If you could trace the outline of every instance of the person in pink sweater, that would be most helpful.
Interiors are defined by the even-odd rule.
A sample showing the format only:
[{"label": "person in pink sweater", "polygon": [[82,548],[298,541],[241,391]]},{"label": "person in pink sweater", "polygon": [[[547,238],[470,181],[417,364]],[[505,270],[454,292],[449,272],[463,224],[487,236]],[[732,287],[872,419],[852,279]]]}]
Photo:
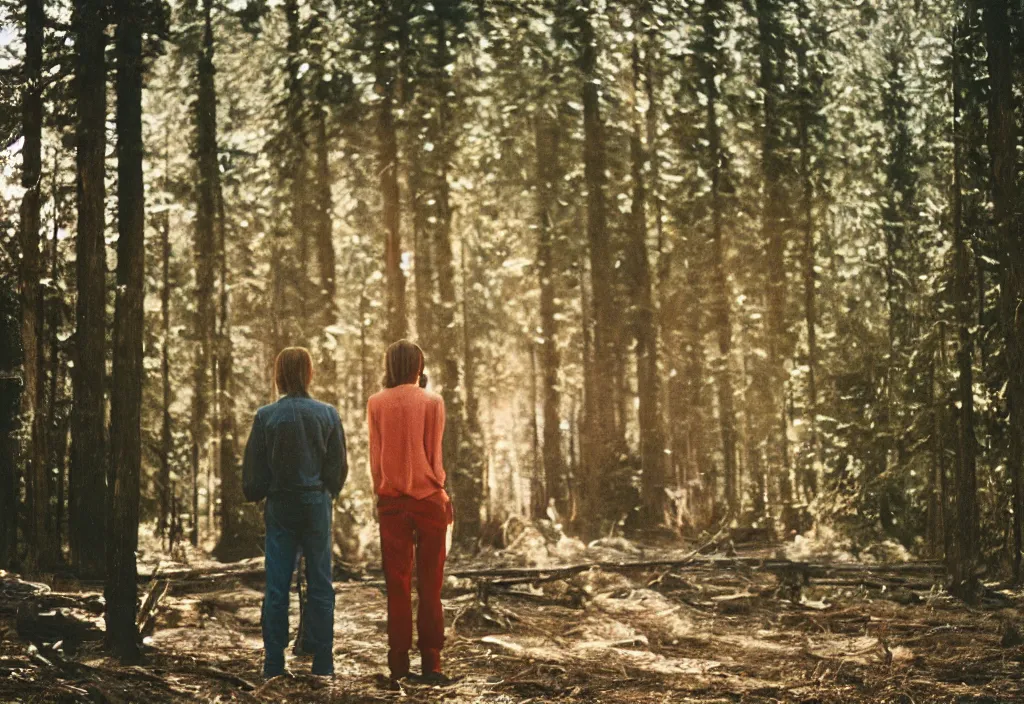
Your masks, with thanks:
[{"label": "person in pink sweater", "polygon": [[425,357],[419,346],[407,340],[400,340],[389,347],[385,356],[384,389],[369,398],[368,415],[370,466],[374,489],[377,496],[382,558],[387,593],[389,650],[388,661],[392,681],[410,675],[409,652],[412,646],[411,580],[414,555],[419,599],[417,622],[423,677],[429,681],[447,681],[441,670],[441,652],[444,642],[444,618],[441,600],[447,529],[453,518],[451,502],[444,488],[446,477],[442,457],[442,443],[445,421],[445,407],[442,397],[421,387]]}]

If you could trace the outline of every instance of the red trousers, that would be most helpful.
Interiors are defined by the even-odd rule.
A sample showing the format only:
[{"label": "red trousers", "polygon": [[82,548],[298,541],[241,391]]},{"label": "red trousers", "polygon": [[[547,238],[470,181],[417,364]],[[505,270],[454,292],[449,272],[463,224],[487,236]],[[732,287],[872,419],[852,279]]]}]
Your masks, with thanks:
[{"label": "red trousers", "polygon": [[411,582],[414,559],[416,568],[417,588],[419,600],[417,618],[418,646],[421,653],[424,674],[441,671],[440,652],[444,643],[444,619],[441,597],[444,564],[446,556],[446,535],[451,516],[451,504],[445,492],[441,491],[422,500],[409,497],[380,497],[378,503],[382,559],[387,592],[389,653],[388,660],[392,676],[397,678],[409,674],[409,652],[412,646]]}]

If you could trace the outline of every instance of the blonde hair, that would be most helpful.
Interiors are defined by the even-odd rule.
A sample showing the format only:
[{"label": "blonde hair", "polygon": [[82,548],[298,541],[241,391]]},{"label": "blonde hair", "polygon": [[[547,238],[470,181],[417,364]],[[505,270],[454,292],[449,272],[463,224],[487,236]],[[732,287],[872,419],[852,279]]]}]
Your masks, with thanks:
[{"label": "blonde hair", "polygon": [[280,351],[275,360],[274,382],[278,394],[291,394],[308,395],[308,388],[313,378],[313,368],[311,356],[308,350],[302,347],[289,347]]}]

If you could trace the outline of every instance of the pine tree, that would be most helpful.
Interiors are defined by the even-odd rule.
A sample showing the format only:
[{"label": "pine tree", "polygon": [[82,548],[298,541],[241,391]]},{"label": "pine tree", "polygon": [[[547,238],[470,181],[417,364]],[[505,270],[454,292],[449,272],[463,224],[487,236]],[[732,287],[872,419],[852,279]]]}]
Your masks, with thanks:
[{"label": "pine tree", "polygon": [[118,240],[113,359],[113,390],[111,402],[111,459],[108,483],[107,573],[104,594],[106,601],[106,631],[108,644],[123,661],[136,661],[140,653],[136,620],[138,587],[136,556],[138,541],[141,459],[141,407],[143,374],[144,208],[142,118],[143,64],[142,48],[143,9],[121,0],[117,6],[117,26],[115,45],[117,108],[116,115],[118,172]]},{"label": "pine tree", "polygon": [[585,362],[592,367],[584,380],[585,416],[583,461],[587,468],[579,486],[580,498],[581,530],[586,535],[598,535],[607,506],[604,489],[617,463],[616,453],[622,444],[617,437],[615,407],[610,401],[607,386],[619,379],[611,291],[614,284],[611,245],[608,232],[605,181],[606,157],[600,103],[597,38],[593,26],[595,14],[590,1],[581,3],[572,10],[572,27],[577,45],[579,69],[584,80],[582,93],[584,139],[584,167],[587,197],[587,219],[586,226],[589,262],[593,332],[593,358]]},{"label": "pine tree", "polygon": [[401,264],[402,247],[401,232],[401,196],[399,182],[398,138],[395,114],[396,93],[399,79],[390,57],[398,43],[397,33],[396,2],[379,2],[377,6],[375,25],[374,63],[375,91],[378,96],[376,133],[382,203],[382,218],[385,235],[385,275],[387,282],[387,303],[388,323],[386,338],[390,343],[407,335],[406,290],[405,274]]},{"label": "pine tree", "polygon": [[700,18],[701,35],[698,44],[699,57],[698,61],[705,111],[706,171],[710,180],[709,207],[711,215],[709,242],[711,253],[711,283],[712,290],[711,315],[717,341],[718,355],[713,367],[716,380],[722,455],[722,473],[726,506],[734,516],[739,508],[739,493],[736,459],[736,428],[733,373],[731,367],[732,346],[731,296],[727,273],[725,234],[723,221],[726,204],[723,192],[723,183],[726,177],[722,136],[720,122],[720,92],[718,83],[723,60],[720,36],[722,26],[728,19],[727,8],[722,0],[706,0]]},{"label": "pine tree", "polygon": [[[644,2],[638,9],[634,22],[639,26],[631,47],[633,113],[630,140],[631,177],[633,186],[629,227],[630,241],[627,253],[627,268],[632,284],[632,309],[635,316],[633,331],[636,342],[636,369],[639,412],[639,434],[641,463],[643,515],[646,525],[655,527],[665,519],[665,445],[660,406],[660,381],[658,345],[657,312],[655,308],[648,242],[647,202],[649,197],[646,181],[651,159],[639,107],[645,77],[649,77],[649,67],[654,49],[650,33],[644,30],[644,24],[653,22],[651,8]],[[653,108],[649,103],[645,109],[649,111]]]},{"label": "pine tree", "polygon": [[105,3],[95,0],[78,0],[76,7],[76,95],[78,110],[77,135],[77,177],[78,211],[76,249],[77,285],[74,384],[74,402],[72,408],[72,451],[70,472],[69,537],[72,564],[80,578],[98,579],[105,570],[105,521],[103,509],[105,502],[107,464],[104,391],[106,338],[105,168],[106,128]]},{"label": "pine tree", "polygon": [[[189,18],[195,23],[197,93],[195,103],[195,154],[198,176],[196,192],[195,251],[196,269],[194,336],[197,342],[194,365],[191,427],[192,441],[192,468],[193,512],[190,538],[193,545],[197,545],[199,537],[199,482],[202,457],[207,454],[207,473],[213,473],[217,458],[209,452],[211,391],[214,382],[213,369],[217,355],[215,279],[215,272],[219,234],[223,226],[220,216],[219,205],[222,198],[218,155],[216,113],[217,99],[214,81],[213,42],[210,2],[204,0],[201,16]],[[212,504],[213,498],[208,495],[206,500]]]},{"label": "pine tree", "polygon": [[992,167],[992,197],[995,241],[1000,257],[1000,316],[1006,348],[1006,392],[1009,410],[1009,443],[1007,469],[1012,481],[1013,505],[1012,561],[1015,580],[1019,582],[1023,579],[1022,558],[1024,547],[1024,318],[1018,313],[1024,296],[1024,236],[1015,210],[1017,165],[1017,132],[1012,75],[1014,45],[1007,5],[1003,0],[986,0],[982,7],[990,83],[988,142]]},{"label": "pine tree", "polygon": [[50,521],[51,509],[50,483],[47,469],[47,434],[45,400],[46,376],[43,348],[45,316],[43,290],[40,281],[43,277],[40,210],[42,181],[41,164],[41,140],[43,121],[43,41],[46,18],[43,0],[25,0],[25,88],[23,92],[22,127],[24,138],[22,149],[22,185],[25,190],[20,211],[21,292],[23,361],[25,390],[22,395],[24,416],[31,420],[31,436],[27,478],[27,571],[33,572],[55,564],[59,557],[59,550]]}]

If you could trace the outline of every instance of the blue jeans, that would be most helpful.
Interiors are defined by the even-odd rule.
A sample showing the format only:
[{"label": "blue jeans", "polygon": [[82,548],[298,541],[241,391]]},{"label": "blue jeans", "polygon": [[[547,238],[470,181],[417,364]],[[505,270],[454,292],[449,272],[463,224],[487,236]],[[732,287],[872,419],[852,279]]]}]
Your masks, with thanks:
[{"label": "blue jeans", "polygon": [[290,588],[299,547],[306,559],[307,599],[304,609],[305,617],[303,647],[311,650],[314,656],[312,667],[313,675],[333,675],[333,633],[335,594],[333,590],[331,562],[332,534],[332,499],[326,491],[314,491],[283,496],[275,494],[268,498],[265,508],[266,539],[265,560],[266,581],[262,617],[262,627],[265,650],[264,675],[271,678],[284,671],[284,652],[288,642],[289,620],[288,613]]}]

